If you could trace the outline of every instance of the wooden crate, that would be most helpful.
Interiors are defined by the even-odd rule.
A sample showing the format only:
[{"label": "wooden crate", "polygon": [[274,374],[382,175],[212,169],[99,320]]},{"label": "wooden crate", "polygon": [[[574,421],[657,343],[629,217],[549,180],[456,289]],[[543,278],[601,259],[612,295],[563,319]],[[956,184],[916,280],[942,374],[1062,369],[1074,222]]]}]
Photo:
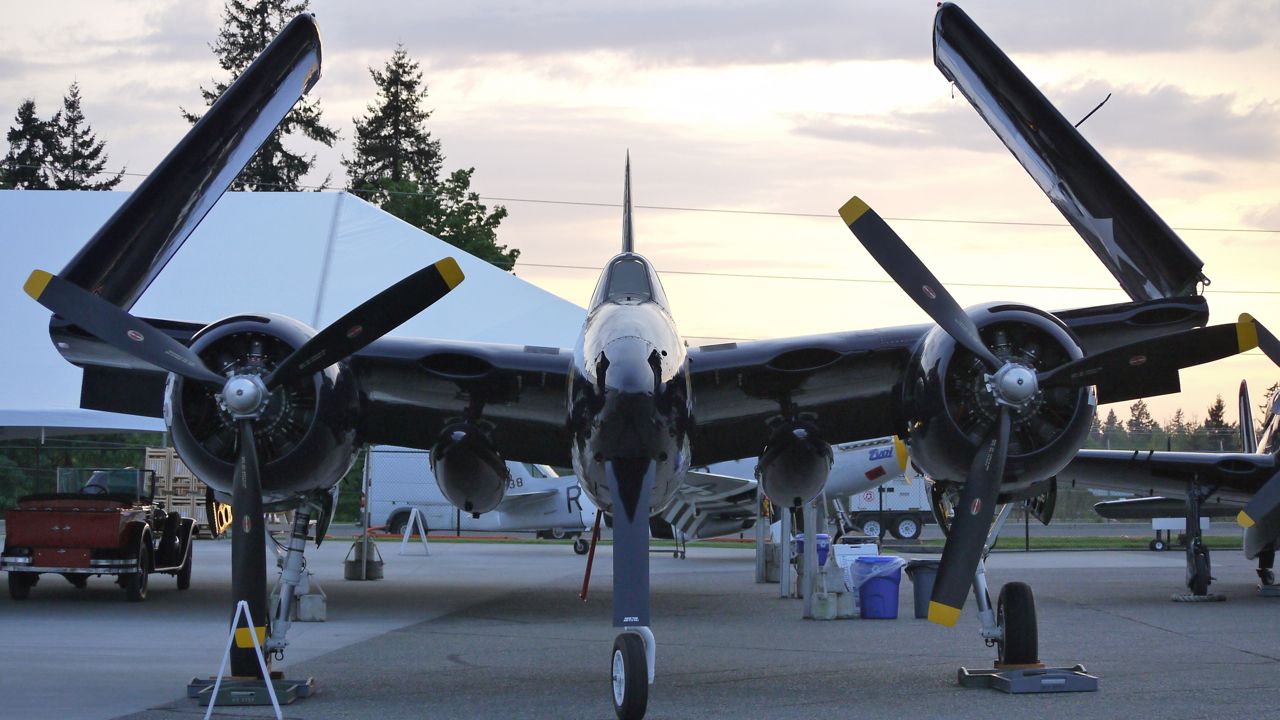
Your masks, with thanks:
[{"label": "wooden crate", "polygon": [[197,514],[197,506],[193,499],[189,496],[170,496],[165,502],[167,512],[176,512],[184,517],[198,519]]},{"label": "wooden crate", "polygon": [[144,468],[155,473],[157,480],[157,493],[161,487],[172,475],[172,463],[175,456],[173,448],[146,448],[145,453]]}]

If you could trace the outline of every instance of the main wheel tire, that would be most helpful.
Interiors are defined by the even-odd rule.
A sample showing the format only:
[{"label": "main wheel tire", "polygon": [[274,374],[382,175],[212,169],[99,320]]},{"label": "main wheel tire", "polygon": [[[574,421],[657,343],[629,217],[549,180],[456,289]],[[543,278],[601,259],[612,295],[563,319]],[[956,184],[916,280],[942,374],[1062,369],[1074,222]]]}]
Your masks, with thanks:
[{"label": "main wheel tire", "polygon": [[37,576],[31,573],[9,571],[8,578],[9,594],[13,600],[24,600],[28,598],[30,593],[30,588],[35,585]]},{"label": "main wheel tire", "polygon": [[573,548],[575,554],[584,555],[589,551],[589,545],[588,541],[582,538],[579,538],[574,541]]},{"label": "main wheel tire", "polygon": [[1021,582],[1010,582],[1003,586],[999,595],[997,611],[997,622],[1003,631],[1003,638],[999,645],[998,661],[1003,665],[1025,665],[1038,663],[1038,629],[1034,596],[1032,590],[1028,584]]},{"label": "main wheel tire", "polygon": [[863,523],[861,530],[864,535],[870,537],[880,537],[882,530],[880,522],[873,519]]},{"label": "main wheel tire", "polygon": [[1204,550],[1193,551],[1192,565],[1187,584],[1193,595],[1202,596],[1207,595],[1211,579],[1209,559],[1207,554]]},{"label": "main wheel tire", "polygon": [[891,531],[894,537],[901,540],[912,540],[918,538],[921,532],[920,522],[914,516],[901,516],[892,524]]},{"label": "main wheel tire", "polygon": [[1162,551],[1166,549],[1166,545],[1164,541],[1160,539],[1153,539],[1149,544],[1150,550],[1155,551]]},{"label": "main wheel tire", "polygon": [[625,632],[616,637],[612,654],[611,675],[615,713],[620,720],[639,720],[644,717],[647,705],[648,669],[645,649],[643,639],[637,633]]},{"label": "main wheel tire", "polygon": [[193,556],[194,536],[187,544],[187,549],[183,563],[176,575],[177,589],[181,591],[186,590],[190,587],[193,562]]},{"label": "main wheel tire", "polygon": [[127,598],[131,602],[140,602],[145,600],[147,595],[149,573],[147,571],[149,564],[145,555],[139,558],[138,572],[123,575],[123,585]]},{"label": "main wheel tire", "polygon": [[549,535],[550,539],[561,540],[565,538],[566,534],[564,529],[559,527],[554,528],[547,529],[547,534]]}]

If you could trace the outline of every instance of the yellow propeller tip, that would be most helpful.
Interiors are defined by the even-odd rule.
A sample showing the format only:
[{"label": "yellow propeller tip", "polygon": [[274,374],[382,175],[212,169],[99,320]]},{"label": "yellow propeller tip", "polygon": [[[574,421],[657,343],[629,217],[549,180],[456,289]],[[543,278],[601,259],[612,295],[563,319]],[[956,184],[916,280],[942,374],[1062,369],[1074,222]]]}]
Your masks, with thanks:
[{"label": "yellow propeller tip", "polygon": [[908,451],[904,441],[898,436],[894,436],[894,448],[899,470],[903,472],[907,482],[910,484],[911,480],[910,474],[906,472],[909,460]]},{"label": "yellow propeller tip", "polygon": [[1239,526],[1246,529],[1253,526],[1256,522],[1244,511],[1240,511],[1237,516],[1237,522]]},{"label": "yellow propeller tip", "polygon": [[41,296],[53,278],[52,274],[42,270],[34,270],[24,284],[24,291],[32,298],[38,300]]},{"label": "yellow propeller tip", "polygon": [[851,225],[856,221],[864,214],[870,210],[869,206],[858,197],[854,196],[839,209],[839,214],[846,225]]},{"label": "yellow propeller tip", "polygon": [[1257,327],[1254,319],[1249,313],[1242,313],[1239,317],[1237,324],[1237,335],[1239,352],[1243,352],[1258,347],[1258,336]]},{"label": "yellow propeller tip", "polygon": [[930,601],[928,611],[928,621],[948,627],[954,626],[960,617],[961,609],[951,607],[935,601]]},{"label": "yellow propeller tip", "polygon": [[464,275],[454,257],[447,257],[434,264],[443,279],[450,289],[454,288],[464,280]]}]

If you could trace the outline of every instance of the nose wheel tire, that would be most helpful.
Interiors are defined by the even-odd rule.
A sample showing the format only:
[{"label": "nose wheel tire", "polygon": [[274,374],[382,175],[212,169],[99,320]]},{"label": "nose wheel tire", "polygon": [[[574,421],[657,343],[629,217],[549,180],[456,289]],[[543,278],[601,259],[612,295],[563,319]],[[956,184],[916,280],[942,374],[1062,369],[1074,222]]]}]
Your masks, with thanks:
[{"label": "nose wheel tire", "polygon": [[1002,639],[998,644],[998,661],[1000,665],[1029,665],[1038,663],[1038,632],[1034,596],[1029,585],[1021,582],[1011,582],[1004,585],[999,596],[997,611],[997,623],[1003,629]]},{"label": "nose wheel tire", "polygon": [[589,544],[587,540],[580,538],[576,538],[573,544],[573,549],[576,554],[581,555],[586,555],[589,549]]},{"label": "nose wheel tire", "polygon": [[644,717],[647,705],[648,669],[644,641],[637,633],[627,632],[617,636],[613,646],[611,669],[612,691],[615,712],[619,720],[638,720]]}]

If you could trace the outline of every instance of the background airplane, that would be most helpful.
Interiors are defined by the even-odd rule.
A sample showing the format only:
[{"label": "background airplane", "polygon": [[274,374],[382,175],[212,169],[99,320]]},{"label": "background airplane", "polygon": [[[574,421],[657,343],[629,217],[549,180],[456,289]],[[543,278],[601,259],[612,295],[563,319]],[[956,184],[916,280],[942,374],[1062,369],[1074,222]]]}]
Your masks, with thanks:
[{"label": "background airplane", "polygon": [[[1099,395],[1114,401],[1175,391],[1179,369],[1253,348],[1258,327],[1252,320],[1206,328],[1207,304],[1193,293],[1202,278],[1199,261],[960,10],[943,4],[935,24],[936,61],[1033,173],[1134,300],[1129,303],[1051,313],[1023,305],[994,303],[963,310],[877,214],[856,198],[841,209],[841,217],[872,255],[937,324],[686,348],[655,270],[633,245],[629,177],[625,185],[622,252],[606,263],[575,349],[382,337],[463,281],[457,264],[447,259],[413,274],[319,332],[289,318],[257,313],[205,324],[135,318],[126,312],[283,115],[318,79],[320,46],[314,18],[300,15],[232,86],[61,273],[33,272],[26,291],[52,311],[52,342],[68,360],[85,368],[81,402],[85,407],[164,416],[175,446],[195,473],[233,506],[233,594],[253,609],[254,625],[237,627],[232,674],[256,675],[255,640],[281,651],[310,515],[328,520],[333,489],[363,443],[382,443],[430,449],[432,470],[464,512],[486,512],[501,502],[506,486],[504,459],[574,467],[584,490],[613,520],[614,643],[610,666],[615,712],[624,719],[644,716],[657,647],[649,624],[649,518],[669,505],[693,466],[757,455],[761,488],[779,506],[800,506],[820,493],[830,473],[833,444],[890,435],[907,437],[913,462],[960,498],[945,546],[929,614],[933,621],[954,625],[971,588],[1002,662],[1017,663],[1034,653],[1034,609],[1028,586],[1011,582],[999,601],[1024,625],[996,627],[979,563],[997,501],[1038,496],[1084,443]],[[296,507],[279,608],[267,614],[262,510]]]}]

